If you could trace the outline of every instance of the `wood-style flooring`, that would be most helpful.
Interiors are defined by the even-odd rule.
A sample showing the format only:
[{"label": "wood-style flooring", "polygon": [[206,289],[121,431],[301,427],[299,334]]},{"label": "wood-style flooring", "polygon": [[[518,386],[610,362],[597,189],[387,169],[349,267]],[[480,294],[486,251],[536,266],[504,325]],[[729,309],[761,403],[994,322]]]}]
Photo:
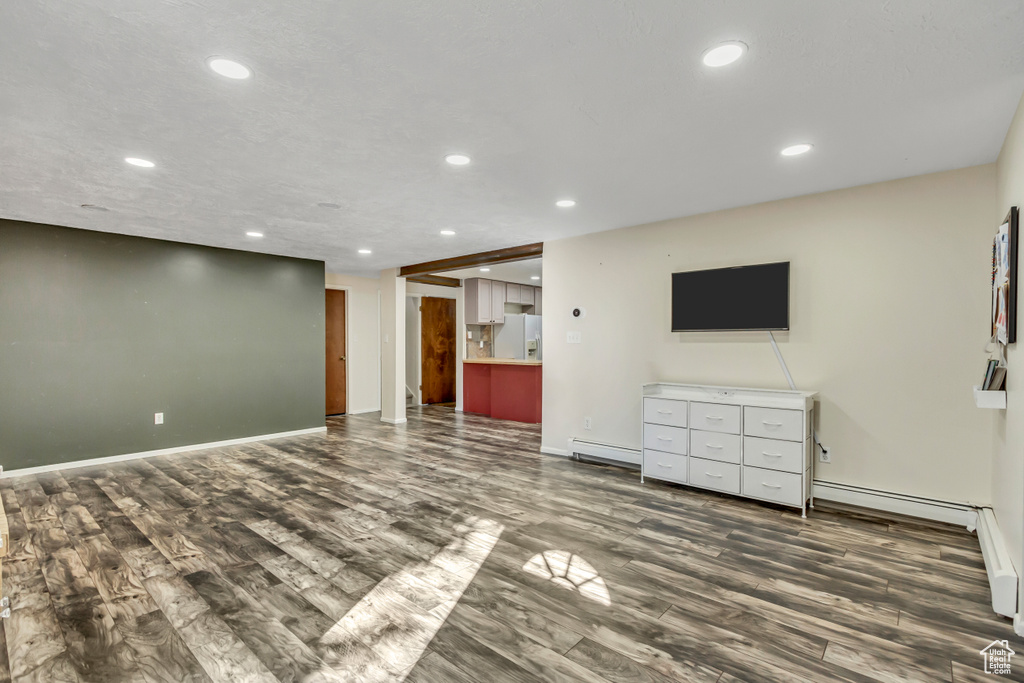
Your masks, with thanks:
[{"label": "wood-style flooring", "polygon": [[1021,657],[1016,680],[1024,680],[1024,644],[992,610],[977,538],[961,529],[903,519],[887,521],[851,511],[817,509],[801,520],[799,512],[654,482],[640,485],[638,472],[539,454],[539,426],[504,422],[432,407],[410,410],[408,424],[389,427],[372,415],[331,418],[326,434],[0,480],[12,540],[3,565],[3,587],[12,600],[12,617],[0,622],[0,681],[327,681],[406,680],[414,682],[585,681],[665,682],[670,681],[987,681],[979,649],[1006,638]]}]

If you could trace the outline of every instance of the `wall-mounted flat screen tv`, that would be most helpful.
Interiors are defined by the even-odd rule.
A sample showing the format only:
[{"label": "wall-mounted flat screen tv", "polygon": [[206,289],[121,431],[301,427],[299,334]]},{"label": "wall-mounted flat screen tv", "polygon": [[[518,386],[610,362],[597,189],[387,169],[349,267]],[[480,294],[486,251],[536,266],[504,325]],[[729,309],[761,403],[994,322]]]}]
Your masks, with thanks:
[{"label": "wall-mounted flat screen tv", "polygon": [[674,273],[672,277],[672,332],[701,331],[773,330],[789,330],[789,262]]}]

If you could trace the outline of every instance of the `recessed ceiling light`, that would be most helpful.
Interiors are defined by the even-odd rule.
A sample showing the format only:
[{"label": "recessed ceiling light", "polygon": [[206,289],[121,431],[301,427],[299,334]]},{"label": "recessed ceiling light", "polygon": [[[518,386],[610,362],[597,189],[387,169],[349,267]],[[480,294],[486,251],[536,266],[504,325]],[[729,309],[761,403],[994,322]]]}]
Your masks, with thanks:
[{"label": "recessed ceiling light", "polygon": [[563,199],[556,202],[556,206],[563,208],[570,208],[576,205],[576,201],[571,199]]},{"label": "recessed ceiling light", "polygon": [[359,254],[368,255],[372,253],[372,250],[368,249],[359,249],[358,252]]},{"label": "recessed ceiling light", "polygon": [[124,159],[126,163],[139,167],[146,168],[152,168],[156,165],[153,162],[139,158],[129,157]]},{"label": "recessed ceiling light", "polygon": [[813,145],[806,143],[801,143],[787,147],[781,150],[781,154],[784,156],[794,156],[803,154],[809,152],[813,147]]},{"label": "recessed ceiling light", "polygon": [[452,165],[461,166],[469,164],[471,161],[470,157],[462,154],[450,154],[445,157],[445,161]]},{"label": "recessed ceiling light", "polygon": [[721,67],[732,63],[741,58],[748,47],[744,43],[737,41],[728,41],[708,50],[703,54],[702,59],[703,63],[707,66],[714,67]]},{"label": "recessed ceiling light", "polygon": [[255,231],[247,231],[246,236],[253,238],[261,238],[265,235],[261,232]]},{"label": "recessed ceiling light", "polygon": [[490,268],[480,268],[480,272],[490,272]]},{"label": "recessed ceiling light", "polygon": [[316,205],[322,208],[333,209],[340,209],[341,207],[338,203],[325,202],[321,202]]},{"label": "recessed ceiling light", "polygon": [[104,212],[108,211],[108,208],[100,205],[90,204],[81,204],[80,207],[85,209]]},{"label": "recessed ceiling light", "polygon": [[531,280],[539,280],[541,279],[540,276],[531,276]]},{"label": "recessed ceiling light", "polygon": [[212,57],[207,60],[208,66],[216,73],[225,77],[238,80],[250,78],[252,72],[248,67],[236,61],[220,57]]},{"label": "recessed ceiling light", "polygon": [[442,230],[441,229],[440,234],[444,236],[453,236],[456,234],[455,231],[451,230]]}]

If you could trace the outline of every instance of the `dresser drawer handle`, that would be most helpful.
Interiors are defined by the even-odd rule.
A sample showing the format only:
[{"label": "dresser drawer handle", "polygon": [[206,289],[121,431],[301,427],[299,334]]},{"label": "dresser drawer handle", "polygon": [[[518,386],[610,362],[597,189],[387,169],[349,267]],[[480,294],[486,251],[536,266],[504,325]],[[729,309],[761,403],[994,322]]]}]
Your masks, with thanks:
[{"label": "dresser drawer handle", "polygon": [[763,456],[771,457],[775,458],[782,457],[782,454],[776,453],[762,452]]},{"label": "dresser drawer handle", "polygon": [[657,439],[663,441],[671,441],[673,440],[672,437],[658,436]]},{"label": "dresser drawer handle", "polygon": [[668,463],[658,462],[658,466],[668,468],[672,468],[672,465]]},{"label": "dresser drawer handle", "polygon": [[706,476],[714,478],[722,478],[723,475],[719,474],[714,474],[709,472],[705,472]]},{"label": "dresser drawer handle", "polygon": [[714,420],[719,421],[724,419],[724,417],[720,416],[716,416],[708,415],[704,417],[707,420]]},{"label": "dresser drawer handle", "polygon": [[708,443],[706,443],[706,447],[708,448],[715,449],[721,449],[725,448],[721,445],[717,445]]},{"label": "dresser drawer handle", "polygon": [[767,426],[778,427],[778,426],[782,426],[783,423],[779,422],[775,422],[766,420],[762,420],[762,423]]},{"label": "dresser drawer handle", "polygon": [[762,482],[762,486],[774,489],[780,489],[783,487],[780,485],[775,485]]},{"label": "dresser drawer handle", "polygon": [[671,410],[662,410],[660,409],[656,411],[660,414],[669,415],[673,414]]}]

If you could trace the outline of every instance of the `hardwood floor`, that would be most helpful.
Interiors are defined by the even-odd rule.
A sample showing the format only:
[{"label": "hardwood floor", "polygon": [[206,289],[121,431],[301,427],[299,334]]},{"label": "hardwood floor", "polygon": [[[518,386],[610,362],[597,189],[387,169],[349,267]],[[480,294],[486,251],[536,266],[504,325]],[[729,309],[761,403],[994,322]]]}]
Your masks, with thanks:
[{"label": "hardwood floor", "polygon": [[[976,538],[964,530],[909,520],[886,521],[855,512],[817,509],[804,521],[797,512],[654,482],[641,485],[637,472],[538,454],[539,427],[458,414],[448,407],[410,409],[408,425],[387,426],[371,415],[330,418],[328,434],[0,480],[12,543],[3,565],[3,584],[12,601],[12,617],[0,623],[0,681],[355,681],[364,680],[453,681],[983,681],[981,648],[1004,638],[1024,657],[1024,643],[1013,635],[1010,623],[992,614],[985,572]],[[1024,658],[1015,677],[1024,681]]]}]

